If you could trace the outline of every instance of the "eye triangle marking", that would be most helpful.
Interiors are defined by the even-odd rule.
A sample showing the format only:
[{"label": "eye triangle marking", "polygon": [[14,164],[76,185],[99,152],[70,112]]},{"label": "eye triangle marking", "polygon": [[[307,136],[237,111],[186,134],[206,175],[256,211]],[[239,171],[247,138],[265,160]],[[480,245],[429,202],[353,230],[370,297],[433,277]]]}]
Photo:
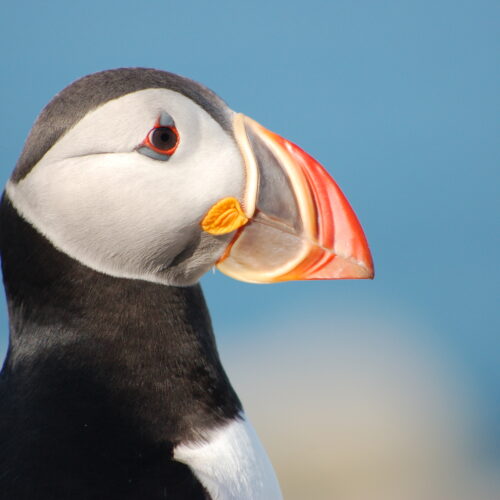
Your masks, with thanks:
[{"label": "eye triangle marking", "polygon": [[159,126],[166,127],[175,127],[175,123],[173,119],[170,114],[169,114],[165,111],[161,111],[161,112],[156,124],[156,127],[161,127]]}]

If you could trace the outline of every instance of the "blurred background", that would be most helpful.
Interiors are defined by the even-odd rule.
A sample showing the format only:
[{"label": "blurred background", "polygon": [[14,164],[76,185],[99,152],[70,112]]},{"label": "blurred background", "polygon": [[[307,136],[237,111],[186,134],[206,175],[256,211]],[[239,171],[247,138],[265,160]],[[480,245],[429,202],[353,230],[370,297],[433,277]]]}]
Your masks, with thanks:
[{"label": "blurred background", "polygon": [[[294,1],[133,1],[27,2],[4,2],[0,8],[0,44],[2,48],[0,138],[2,155],[0,181],[7,181],[35,116],[53,95],[76,78],[95,71],[122,66],[154,67],[186,75],[211,87],[237,111],[241,111],[305,149],[327,167],[350,200],[364,227],[373,252],[377,272],[375,281],[313,282],[258,286],[233,281],[217,272],[202,279],[224,364],[276,468],[286,498],[294,500],[483,500],[500,498],[500,382],[499,271],[496,262],[499,245],[498,59],[500,3],[483,0]],[[5,304],[1,307],[0,360],[4,357],[8,340]]]}]

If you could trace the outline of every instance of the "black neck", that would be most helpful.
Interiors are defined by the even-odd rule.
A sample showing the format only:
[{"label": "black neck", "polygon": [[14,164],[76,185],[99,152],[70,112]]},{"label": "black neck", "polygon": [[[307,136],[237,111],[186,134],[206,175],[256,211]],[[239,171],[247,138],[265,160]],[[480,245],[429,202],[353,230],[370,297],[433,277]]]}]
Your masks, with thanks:
[{"label": "black neck", "polygon": [[22,219],[4,195],[1,210],[1,241],[2,265],[10,318],[10,345],[3,376],[16,385],[18,397],[25,396],[38,406],[37,412],[49,411],[52,416],[61,410],[79,420],[97,421],[104,419],[129,429],[137,429],[143,438],[152,442],[175,443],[194,438],[203,431],[236,416],[242,408],[220,363],[208,313],[200,287],[170,287],[139,280],[119,279],[92,270],[57,250],[29,224]]}]

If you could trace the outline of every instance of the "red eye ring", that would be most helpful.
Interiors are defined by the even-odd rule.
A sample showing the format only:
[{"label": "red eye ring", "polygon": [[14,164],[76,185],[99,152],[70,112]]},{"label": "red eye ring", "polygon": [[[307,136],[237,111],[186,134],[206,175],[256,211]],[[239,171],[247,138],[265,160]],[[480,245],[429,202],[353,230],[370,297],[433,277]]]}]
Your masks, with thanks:
[{"label": "red eye ring", "polygon": [[148,134],[145,139],[143,145],[155,152],[162,155],[172,155],[178,147],[179,141],[179,135],[177,129],[173,126],[168,126],[156,125]]}]

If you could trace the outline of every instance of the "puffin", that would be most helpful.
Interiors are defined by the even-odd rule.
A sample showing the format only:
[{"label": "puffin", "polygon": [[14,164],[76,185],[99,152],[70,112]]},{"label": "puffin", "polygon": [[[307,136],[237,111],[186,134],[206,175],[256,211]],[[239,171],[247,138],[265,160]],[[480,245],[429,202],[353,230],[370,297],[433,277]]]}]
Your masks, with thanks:
[{"label": "puffin", "polygon": [[9,319],[9,347],[0,378],[0,498],[22,500],[155,500],[166,499],[271,500],[283,498],[273,468],[221,364],[209,315],[198,280],[214,266],[232,278],[252,283],[274,283],[292,280],[373,278],[373,262],[363,230],[347,200],[327,171],[302,149],[243,114],[232,111],[215,93],[193,80],[157,69],[123,68],[94,73],[75,81],[55,96],[38,116],[5,188],[0,205],[0,252]]}]

